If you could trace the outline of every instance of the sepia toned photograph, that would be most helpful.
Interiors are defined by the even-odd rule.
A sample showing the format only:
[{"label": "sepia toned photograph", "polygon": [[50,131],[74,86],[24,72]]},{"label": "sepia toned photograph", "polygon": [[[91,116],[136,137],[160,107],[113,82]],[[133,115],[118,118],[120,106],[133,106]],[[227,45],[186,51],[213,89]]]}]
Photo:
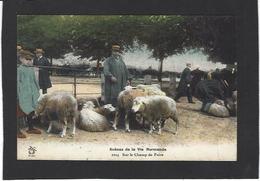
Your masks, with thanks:
[{"label": "sepia toned photograph", "polygon": [[17,160],[77,160],[176,161],[237,161],[237,81],[238,77],[236,16],[191,16],[169,15],[35,15],[17,15]]}]

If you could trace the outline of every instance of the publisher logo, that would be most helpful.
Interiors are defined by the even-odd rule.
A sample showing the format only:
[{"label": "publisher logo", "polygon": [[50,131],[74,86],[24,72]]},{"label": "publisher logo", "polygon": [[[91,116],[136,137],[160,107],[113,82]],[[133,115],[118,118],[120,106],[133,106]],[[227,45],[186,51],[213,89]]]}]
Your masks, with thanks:
[{"label": "publisher logo", "polygon": [[36,147],[30,146],[29,145],[28,152],[28,156],[31,157],[35,157],[35,154],[37,150]]}]

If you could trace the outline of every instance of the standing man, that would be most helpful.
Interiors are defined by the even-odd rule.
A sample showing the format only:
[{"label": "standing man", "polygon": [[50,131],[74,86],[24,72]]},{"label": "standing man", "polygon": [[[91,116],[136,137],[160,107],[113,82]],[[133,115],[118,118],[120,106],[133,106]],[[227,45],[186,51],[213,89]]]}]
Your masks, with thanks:
[{"label": "standing man", "polygon": [[174,101],[179,102],[178,99],[181,97],[186,95],[188,99],[189,104],[190,103],[195,103],[192,101],[191,84],[192,79],[191,70],[191,65],[192,64],[188,63],[187,62],[186,67],[183,71],[181,75],[180,81],[177,89],[177,94]]},{"label": "standing man", "polygon": [[[53,87],[52,86],[49,75],[49,69],[47,68],[42,68],[40,67],[38,73],[38,77],[40,89],[42,89],[42,93],[45,94],[47,93],[47,89],[51,87]],[[43,49],[36,49],[35,51],[36,57],[33,61],[33,65],[39,66],[51,66],[51,65],[47,58],[43,56],[44,52]]]},{"label": "standing man", "polygon": [[119,92],[121,92],[128,83],[129,85],[128,74],[129,74],[125,64],[122,58],[120,47],[119,45],[113,45],[112,48],[112,55],[104,61],[104,69],[103,69],[105,80],[104,89],[106,90],[104,91],[105,97],[105,103],[107,104],[111,104],[114,106],[118,105],[117,104],[117,99]]}]

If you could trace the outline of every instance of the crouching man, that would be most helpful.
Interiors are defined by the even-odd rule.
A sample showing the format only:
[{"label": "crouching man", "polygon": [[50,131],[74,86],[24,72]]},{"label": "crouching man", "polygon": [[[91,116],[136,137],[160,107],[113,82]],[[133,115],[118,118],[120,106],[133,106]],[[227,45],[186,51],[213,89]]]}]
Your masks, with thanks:
[{"label": "crouching man", "polygon": [[[32,65],[32,60],[33,54],[28,51],[24,50],[23,49],[20,53],[20,60],[21,64],[17,67],[17,120],[20,121],[22,120],[18,118],[22,116],[26,116],[28,123],[28,129],[26,132],[30,134],[41,134],[41,131],[33,127],[34,122],[35,112],[34,113],[37,103],[37,101],[40,95],[39,92],[39,87],[38,83],[36,79],[34,69],[29,65]],[[22,133],[18,122],[17,137],[20,138],[26,138],[26,135]]]}]

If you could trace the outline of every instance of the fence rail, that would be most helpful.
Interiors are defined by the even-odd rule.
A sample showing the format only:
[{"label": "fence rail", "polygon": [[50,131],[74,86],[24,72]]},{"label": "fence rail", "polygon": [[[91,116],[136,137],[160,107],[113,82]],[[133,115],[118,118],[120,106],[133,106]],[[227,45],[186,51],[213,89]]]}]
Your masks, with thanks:
[{"label": "fence rail", "polygon": [[[33,65],[29,65],[29,67],[37,68],[41,69],[54,70],[67,70],[72,71],[69,73],[72,73],[73,79],[73,81],[72,82],[68,82],[64,83],[65,82],[59,83],[55,83],[58,84],[73,84],[73,93],[74,97],[77,97],[77,95],[92,94],[94,93],[77,93],[77,84],[89,84],[87,83],[81,82],[77,83],[77,73],[81,72],[90,73],[95,73],[92,71],[86,70],[84,69],[72,68],[60,66],[43,66]],[[99,72],[95,72],[97,76],[98,74],[99,76]],[[58,75],[61,76],[69,76],[67,75]],[[83,76],[81,75],[80,75],[81,77]],[[90,76],[85,76],[88,77]]]},{"label": "fence rail", "polygon": [[[72,80],[71,80],[68,82],[55,82],[55,84],[73,84],[72,92],[73,92],[74,97],[77,97],[77,95],[82,95],[97,94],[93,92],[89,93],[77,93],[77,84],[89,84],[89,82],[77,82],[77,78],[94,78],[93,76],[82,76],[81,72],[82,73],[83,72],[87,74],[92,73],[93,73],[97,76],[95,78],[100,77],[100,71],[92,71],[81,68],[75,68],[60,66],[41,66],[31,65],[28,67],[32,67],[42,69],[46,69],[51,71],[54,70],[65,70],[70,71],[69,74],[61,75],[54,75],[64,77],[72,76]],[[170,78],[170,82],[169,80],[165,81],[164,80],[161,82],[161,86],[163,89],[163,84],[169,84],[169,83],[173,85],[174,89],[176,89],[176,75],[175,73],[174,78]],[[102,86],[104,80],[101,79],[100,86]],[[140,83],[144,81],[143,79],[138,79],[138,80]],[[97,82],[92,83],[95,84],[97,84]],[[153,79],[152,81],[154,83],[155,83]],[[157,80],[156,83],[158,83]],[[101,91],[102,93],[102,90]]]}]

